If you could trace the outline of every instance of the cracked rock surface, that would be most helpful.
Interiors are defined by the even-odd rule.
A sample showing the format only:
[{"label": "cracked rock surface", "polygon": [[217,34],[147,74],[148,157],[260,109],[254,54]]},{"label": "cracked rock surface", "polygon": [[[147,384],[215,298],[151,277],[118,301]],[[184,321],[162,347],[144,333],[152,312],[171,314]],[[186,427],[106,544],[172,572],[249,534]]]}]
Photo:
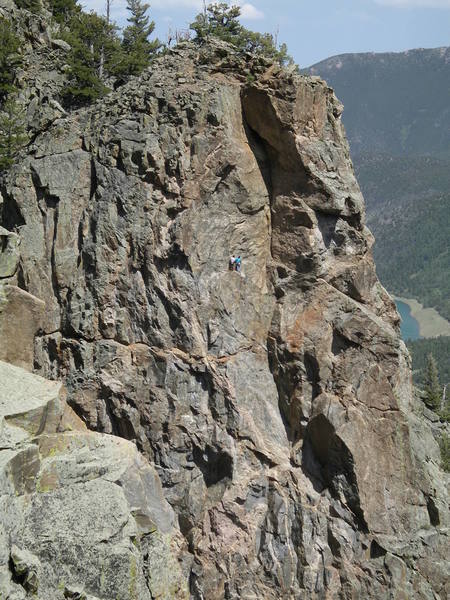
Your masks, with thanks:
[{"label": "cracked rock surface", "polygon": [[90,431],[67,405],[61,383],[48,381],[9,364],[0,362],[0,525],[0,597],[6,600],[84,598],[88,600],[115,598],[142,600],[187,598],[187,581],[177,557],[185,543],[177,530],[173,511],[164,499],[157,474],[130,441]]},{"label": "cracked rock surface", "polygon": [[[190,569],[190,595],[194,600],[335,598],[428,599],[448,597],[448,477],[439,470],[439,451],[429,426],[416,415],[408,355],[400,337],[395,305],[377,280],[371,254],[372,236],[365,226],[364,203],[354,175],[340,118],[342,107],[323,80],[301,76],[260,59],[241,57],[219,42],[200,49],[187,43],[158,59],[151,70],[92,107],[59,120],[35,141],[28,156],[13,171],[3,189],[2,227],[20,236],[20,259],[16,272],[7,280],[46,302],[40,332],[35,341],[34,367],[42,376],[66,382],[69,403],[89,428],[132,440],[154,467],[185,543],[184,558]],[[230,253],[242,255],[242,274],[227,270]]]}]

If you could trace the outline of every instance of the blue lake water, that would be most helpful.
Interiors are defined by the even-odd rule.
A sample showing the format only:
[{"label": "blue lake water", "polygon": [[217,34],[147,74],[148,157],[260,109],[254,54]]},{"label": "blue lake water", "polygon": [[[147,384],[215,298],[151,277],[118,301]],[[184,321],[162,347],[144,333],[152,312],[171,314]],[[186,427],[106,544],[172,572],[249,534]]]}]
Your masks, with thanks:
[{"label": "blue lake water", "polygon": [[397,300],[395,302],[399,313],[402,319],[401,326],[401,333],[403,340],[416,340],[420,338],[419,327],[418,321],[411,316],[411,310],[409,305],[401,301]]}]

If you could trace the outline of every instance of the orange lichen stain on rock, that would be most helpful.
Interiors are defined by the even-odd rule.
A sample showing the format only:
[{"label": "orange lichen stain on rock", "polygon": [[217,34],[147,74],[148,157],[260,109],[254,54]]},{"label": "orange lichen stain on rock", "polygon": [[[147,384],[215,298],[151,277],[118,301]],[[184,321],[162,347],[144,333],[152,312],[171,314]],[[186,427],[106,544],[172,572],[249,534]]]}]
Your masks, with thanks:
[{"label": "orange lichen stain on rock", "polygon": [[324,92],[325,84],[321,82],[316,82],[314,86],[308,85],[299,86],[297,93],[297,100],[294,107],[294,115],[298,128],[297,133],[304,133],[306,130],[310,135],[312,131],[316,136],[321,136],[327,119],[327,96]]},{"label": "orange lichen stain on rock", "polygon": [[310,333],[312,329],[316,327],[319,323],[323,323],[323,311],[318,307],[313,305],[309,307],[303,312],[299,313],[292,326],[287,328],[286,339],[288,347],[291,352],[299,352],[303,344],[305,333],[306,332]]},{"label": "orange lichen stain on rock", "polygon": [[291,321],[285,324],[284,331],[284,337],[291,352],[298,352],[302,347],[306,333],[309,338],[314,337],[313,332],[318,329],[321,332],[318,339],[323,338],[323,330],[326,325],[324,315],[327,304],[327,288],[326,286],[316,291],[316,296],[313,302],[307,306],[307,308],[298,312],[294,322]]}]

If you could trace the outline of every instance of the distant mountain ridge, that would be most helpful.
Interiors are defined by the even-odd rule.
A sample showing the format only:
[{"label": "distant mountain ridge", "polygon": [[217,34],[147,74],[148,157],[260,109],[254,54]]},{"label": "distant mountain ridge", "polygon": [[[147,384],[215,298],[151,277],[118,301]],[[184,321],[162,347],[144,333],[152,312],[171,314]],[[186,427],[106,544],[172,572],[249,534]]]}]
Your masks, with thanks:
[{"label": "distant mountain ridge", "polygon": [[421,155],[450,156],[450,46],[431,49],[415,49],[397,53],[362,53],[338,55],[320,62],[305,70],[308,74],[319,75],[331,85],[344,105],[344,121],[353,156],[368,152]]},{"label": "distant mountain ridge", "polygon": [[380,279],[390,291],[409,298],[414,297],[424,304],[436,308],[445,318],[450,319],[450,253],[449,249],[450,225],[450,47],[432,49],[419,49],[398,53],[372,53],[339,55],[321,62],[306,70],[310,74],[320,75],[334,88],[338,97],[344,104],[343,120],[347,133],[357,177],[366,200],[368,225],[375,235],[374,255]]}]

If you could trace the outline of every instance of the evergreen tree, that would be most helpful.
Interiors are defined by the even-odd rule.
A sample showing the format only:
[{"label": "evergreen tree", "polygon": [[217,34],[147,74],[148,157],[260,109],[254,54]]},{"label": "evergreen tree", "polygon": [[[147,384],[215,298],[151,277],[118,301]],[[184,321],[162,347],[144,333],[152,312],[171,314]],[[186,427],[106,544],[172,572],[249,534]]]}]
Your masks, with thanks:
[{"label": "evergreen tree", "polygon": [[107,77],[113,75],[119,67],[122,52],[115,26],[108,23],[106,19],[92,12],[88,14],[81,12],[72,18],[69,31],[64,37],[71,46],[69,58],[70,74],[69,83],[63,93],[66,105],[79,106],[94,101],[109,91],[105,81]]},{"label": "evergreen tree", "polygon": [[441,409],[439,412],[441,419],[446,421],[450,421],[450,399],[449,395],[450,391],[450,383],[447,383],[443,388],[443,396],[441,402]]},{"label": "evergreen tree", "polygon": [[139,75],[145,68],[149,66],[152,58],[160,47],[161,43],[156,39],[152,41],[148,39],[155,29],[155,23],[149,20],[149,16],[146,14],[149,8],[149,4],[143,3],[142,0],[127,0],[127,9],[130,13],[128,20],[129,24],[123,32],[123,39],[122,46],[125,53],[125,60],[123,72],[130,76],[135,75]]},{"label": "evergreen tree", "polygon": [[33,13],[38,13],[42,10],[42,5],[40,0],[15,0],[16,4],[19,8],[25,9]]},{"label": "evergreen tree", "polygon": [[241,51],[259,54],[277,61],[281,64],[293,63],[292,59],[287,52],[287,48],[285,44],[278,48],[273,36],[267,33],[263,34],[251,31],[242,26],[239,21],[242,9],[238,6],[230,6],[226,3],[222,2],[209,5],[204,12],[200,13],[190,27],[196,34],[196,38],[200,43],[204,43],[211,37],[218,38],[235,46]]},{"label": "evergreen tree", "polygon": [[19,39],[13,30],[10,22],[4,18],[0,18],[0,101],[5,99],[8,93],[14,91],[14,80],[17,67],[21,65],[20,44]]},{"label": "evergreen tree", "polygon": [[445,433],[443,433],[440,440],[441,462],[442,467],[446,472],[450,472],[450,437]]},{"label": "evergreen tree", "polygon": [[431,408],[435,410],[440,408],[442,390],[439,381],[438,369],[433,354],[428,354],[425,373],[425,403]]},{"label": "evergreen tree", "polygon": [[17,103],[13,95],[10,95],[4,102],[0,112],[0,173],[4,172],[12,165],[17,154],[28,142],[28,138],[26,134],[25,117],[25,111]]},{"label": "evergreen tree", "polygon": [[238,20],[241,13],[240,7],[236,6],[230,6],[226,3],[222,2],[218,3],[210,4],[205,11],[199,14],[189,28],[195,31],[197,38],[200,42],[206,41],[210,37],[216,37],[230,43],[239,46],[244,29]]},{"label": "evergreen tree", "polygon": [[249,52],[259,54],[278,62],[282,65],[289,64],[295,64],[292,58],[288,53],[286,44],[282,44],[278,49],[275,43],[273,35],[268,33],[262,34],[258,32],[254,32],[244,29],[244,49]]},{"label": "evergreen tree", "polygon": [[53,18],[60,24],[64,25],[68,25],[70,21],[73,17],[81,12],[81,8],[78,4],[77,0],[49,0],[50,9],[53,15]]}]

